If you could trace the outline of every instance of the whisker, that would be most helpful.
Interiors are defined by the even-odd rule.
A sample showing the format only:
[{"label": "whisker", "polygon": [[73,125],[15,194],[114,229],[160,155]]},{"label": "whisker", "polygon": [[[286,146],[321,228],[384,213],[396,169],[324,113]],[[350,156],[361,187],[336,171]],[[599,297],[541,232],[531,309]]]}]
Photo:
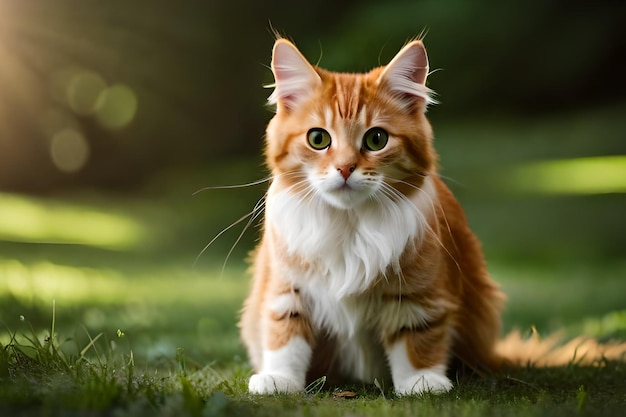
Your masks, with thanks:
[{"label": "whisker", "polygon": [[317,199],[318,191],[312,186],[304,175],[298,172],[291,172],[291,176],[300,180],[289,186],[288,191],[293,192],[299,195],[299,205],[304,204],[305,202],[313,200],[313,198]]},{"label": "whisker", "polygon": [[274,178],[274,176],[269,176],[252,182],[241,184],[230,185],[216,186],[210,186],[202,188],[194,192],[192,195],[193,197],[201,192],[212,190],[227,189],[233,189],[242,188],[259,185],[268,182]]},{"label": "whisker", "polygon": [[[443,175],[440,173],[438,171],[436,175],[442,179],[444,179],[449,182],[453,183],[461,187],[465,187],[465,184],[451,177]],[[418,176],[423,178],[428,177],[429,174],[422,172],[418,172],[406,171],[408,175],[413,175]],[[413,185],[398,179],[392,178],[388,178],[388,181],[390,181],[402,183],[408,185]]]},{"label": "whisker", "polygon": [[[445,211],[440,201],[435,201],[429,196],[429,201],[433,210],[434,211],[438,209],[442,216],[449,236],[456,251],[459,252],[459,248],[456,242],[455,236],[452,230]],[[428,228],[436,239],[439,244],[445,251],[455,264],[457,268],[460,272],[463,272],[461,266],[454,256],[450,252],[447,247],[445,247],[438,236],[433,232],[431,227],[429,225]],[[414,185],[400,180],[404,184],[412,186],[420,191],[420,188],[415,186]],[[453,180],[450,180],[462,186],[462,184]],[[439,225],[438,217],[437,219],[438,225]],[[445,177],[439,176],[445,178]]]},{"label": "whisker", "polygon": [[[252,224],[261,216],[265,209],[267,194],[264,194],[262,198],[258,200],[253,209],[225,228],[212,238],[209,243],[205,245],[196,258],[193,265],[195,267],[200,258],[208,249],[213,243],[225,233],[234,227],[247,220],[246,224],[229,250],[222,266],[222,277],[228,261],[234,250]],[[306,181],[301,172],[297,171],[287,171],[248,183],[232,185],[206,187],[194,192],[194,196],[203,191],[221,189],[232,189],[241,188],[258,185],[275,180],[282,177],[293,178],[297,178],[302,177],[302,179],[289,187],[289,190],[305,185],[304,189],[306,192],[304,196],[306,198],[315,191]]]},{"label": "whisker", "polygon": [[[196,257],[194,263],[193,262],[194,267],[195,267],[200,258],[213,243],[221,236],[226,232],[244,221],[250,217],[255,215],[258,209],[259,203],[253,208],[253,210],[241,217],[237,220],[225,228],[212,238],[210,242],[204,246],[204,247]],[[260,201],[265,199],[265,195]]]},{"label": "whisker", "polygon": [[[394,197],[398,198],[405,203],[416,209],[416,212],[421,215],[415,206],[403,195],[396,190],[384,183],[383,182],[382,193],[373,195],[373,198],[380,204],[389,204],[393,203],[393,199],[390,197]],[[406,277],[402,268],[394,268],[398,281],[399,288],[397,309],[401,308],[402,297],[401,295],[403,286],[407,284]],[[384,278],[388,283],[389,281],[387,274],[384,274]]]},{"label": "whisker", "polygon": [[313,187],[312,186],[307,184],[307,187],[305,188],[305,192],[302,196],[301,200],[299,204],[303,204],[305,200],[317,200],[317,199],[319,195],[318,190]]},{"label": "whisker", "polygon": [[[399,179],[389,178],[387,181],[401,184],[406,185],[418,191],[422,191],[422,188],[410,182]],[[428,176],[425,174],[417,174],[425,178]],[[388,185],[389,187],[389,184],[385,184]]]},{"label": "whisker", "polygon": [[438,175],[439,177],[457,185],[464,188],[465,186],[465,184],[451,177],[442,175],[439,172]]},{"label": "whisker", "polygon": [[[458,269],[461,270],[460,265],[453,255],[443,243],[438,235],[429,224],[425,216],[408,198],[408,197],[387,183],[383,182],[383,186],[382,189],[385,194],[394,196],[408,203],[415,208],[415,212],[421,219],[426,228],[426,232],[430,233],[434,238],[440,247],[448,254],[455,264]],[[425,193],[423,194],[427,197],[433,211],[439,210],[443,216],[449,235],[453,236],[445,211],[439,202],[436,207],[432,197]],[[396,181],[412,187],[420,192],[424,192],[420,187],[402,180],[394,180]],[[453,241],[454,245],[457,250],[456,242]]]},{"label": "whisker", "polygon": [[254,221],[263,213],[266,199],[266,194],[260,199],[258,200],[250,214],[249,218],[246,224],[233,244],[227,254],[222,266],[221,275],[223,276],[227,263],[236,246],[241,240],[246,232]]},{"label": "whisker", "polygon": [[211,239],[211,241],[207,244],[205,246],[197,256],[194,262],[194,267],[199,259],[206,251],[219,237],[232,228],[245,220],[254,214],[254,212],[250,212],[240,218],[236,221],[232,223],[221,231]]}]

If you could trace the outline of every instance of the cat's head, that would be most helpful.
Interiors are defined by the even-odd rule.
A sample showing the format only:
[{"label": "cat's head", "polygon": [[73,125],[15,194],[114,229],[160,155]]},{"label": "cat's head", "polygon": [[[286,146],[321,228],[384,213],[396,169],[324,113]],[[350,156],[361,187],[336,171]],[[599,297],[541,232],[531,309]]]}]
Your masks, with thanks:
[{"label": "cat's head", "polygon": [[389,64],[363,74],[334,73],[311,65],[291,42],[280,38],[274,45],[272,63],[276,87],[268,101],[276,106],[276,113],[268,125],[266,140],[266,155],[267,163],[281,187],[289,188],[290,192],[301,193],[304,198],[315,198],[341,209],[355,208],[367,201],[380,201],[401,197],[400,193],[409,194],[419,188],[436,163],[436,155],[432,147],[432,135],[430,126],[424,115],[427,106],[431,101],[425,82],[428,72],[428,61],[422,41],[412,41],[402,48]]}]

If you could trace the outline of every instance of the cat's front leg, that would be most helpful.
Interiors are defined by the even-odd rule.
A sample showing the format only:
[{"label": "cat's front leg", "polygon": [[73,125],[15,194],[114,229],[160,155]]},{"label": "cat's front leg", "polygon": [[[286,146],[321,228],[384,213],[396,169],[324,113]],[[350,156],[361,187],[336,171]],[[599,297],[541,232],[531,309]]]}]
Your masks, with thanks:
[{"label": "cat's front leg", "polygon": [[427,393],[441,393],[449,391],[452,387],[452,382],[446,377],[446,363],[442,363],[425,365],[419,359],[415,344],[411,342],[410,337],[399,340],[387,349],[387,353],[389,362],[391,368],[394,387],[396,394],[401,395],[409,395]]},{"label": "cat's front leg", "polygon": [[263,341],[262,362],[261,369],[249,379],[249,392],[259,394],[284,393],[303,391],[305,387],[306,375],[311,359],[313,338],[310,325],[301,308],[300,295],[296,290],[290,290],[269,298],[261,318]]},{"label": "cat's front leg", "polygon": [[403,328],[387,340],[386,347],[386,352],[392,375],[395,392],[399,395],[410,395],[426,393],[441,393],[449,391],[452,387],[452,383],[446,376],[447,363],[449,356],[449,336],[445,324],[441,322],[428,326],[418,326],[411,328]]}]

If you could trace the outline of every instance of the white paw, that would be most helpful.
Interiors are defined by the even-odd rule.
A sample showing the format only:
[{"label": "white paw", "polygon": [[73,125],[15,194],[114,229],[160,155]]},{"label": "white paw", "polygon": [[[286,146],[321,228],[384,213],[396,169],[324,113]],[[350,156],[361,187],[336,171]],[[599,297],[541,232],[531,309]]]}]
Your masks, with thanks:
[{"label": "white paw", "polygon": [[250,393],[257,394],[289,393],[303,391],[304,389],[304,381],[300,381],[291,376],[283,374],[278,374],[260,373],[252,375],[249,381],[248,389]]},{"label": "white paw", "polygon": [[419,371],[412,375],[399,381],[394,381],[394,387],[397,395],[412,395],[426,393],[441,393],[448,392],[453,386],[450,380],[446,376],[434,371],[427,370],[425,371]]}]

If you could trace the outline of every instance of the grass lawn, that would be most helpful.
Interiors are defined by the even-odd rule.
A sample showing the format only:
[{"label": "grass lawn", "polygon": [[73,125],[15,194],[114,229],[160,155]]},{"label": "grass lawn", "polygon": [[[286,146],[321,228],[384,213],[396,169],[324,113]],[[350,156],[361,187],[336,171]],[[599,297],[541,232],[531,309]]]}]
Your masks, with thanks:
[{"label": "grass lawn", "polygon": [[[244,237],[222,268],[239,231],[230,231],[196,259],[212,236],[250,210],[263,193],[263,186],[244,190],[213,190],[190,196],[204,185],[247,182],[263,176],[255,171],[259,161],[227,161],[214,171],[165,174],[138,196],[66,195],[52,200],[0,193],[0,415],[5,416],[232,416],[378,416],[599,415],[623,415],[626,405],[626,362],[603,362],[594,367],[569,366],[553,369],[522,369],[482,379],[460,376],[453,390],[445,395],[396,398],[388,387],[373,385],[326,387],[320,380],[301,395],[251,396],[245,391],[250,371],[236,328],[239,308],[249,286],[243,260],[256,235],[253,230]],[[507,179],[493,173],[536,158],[531,150],[487,169],[476,170],[468,163],[472,150],[459,138],[464,131],[477,132],[471,125],[442,128],[440,150],[446,163],[445,175],[457,180],[451,184],[467,209],[470,222],[484,241],[491,272],[510,297],[504,316],[505,330],[537,328],[542,335],[561,330],[568,337],[582,334],[600,338],[626,340],[626,260],[620,254],[624,246],[623,212],[624,194],[577,196],[540,196],[500,191]],[[533,129],[515,130],[507,125],[483,128],[484,137],[471,138],[472,143],[493,143],[502,132],[518,133],[492,150],[496,155]],[[623,128],[622,117],[607,111],[589,122]],[[565,124],[540,123],[534,129],[560,131]],[[453,148],[462,148],[455,158]]]},{"label": "grass lawn", "polygon": [[[130,266],[128,272],[112,269],[84,269],[80,267],[60,267],[50,263],[30,267],[4,264],[2,271],[27,282],[27,291],[2,286],[2,315],[5,327],[0,335],[3,346],[0,361],[0,411],[4,415],[107,415],[124,416],[147,415],[291,415],[296,416],[409,415],[619,415],[626,403],[626,364],[607,362],[598,367],[571,366],[554,369],[525,369],[484,379],[462,377],[451,392],[444,395],[402,399],[394,397],[387,387],[362,385],[334,388],[311,386],[307,394],[258,397],[246,393],[247,378],[250,373],[235,327],[237,312],[247,287],[247,280],[241,270],[231,267],[223,273],[218,269],[193,270],[185,267],[146,267],[140,276]],[[497,275],[510,273],[511,278],[502,282],[511,296],[506,316],[507,327],[533,322],[546,331],[562,325],[568,334],[612,335],[623,338],[626,327],[626,313],[614,313],[613,307],[623,302],[624,284],[609,279],[617,271],[611,268],[595,271],[607,274],[600,282],[579,276],[567,286],[570,297],[564,296],[554,305],[555,295],[563,292],[556,282],[545,286],[536,275],[537,269],[496,265]],[[590,307],[578,293],[605,298],[606,304]],[[341,391],[355,392],[358,398],[344,398]]]}]

